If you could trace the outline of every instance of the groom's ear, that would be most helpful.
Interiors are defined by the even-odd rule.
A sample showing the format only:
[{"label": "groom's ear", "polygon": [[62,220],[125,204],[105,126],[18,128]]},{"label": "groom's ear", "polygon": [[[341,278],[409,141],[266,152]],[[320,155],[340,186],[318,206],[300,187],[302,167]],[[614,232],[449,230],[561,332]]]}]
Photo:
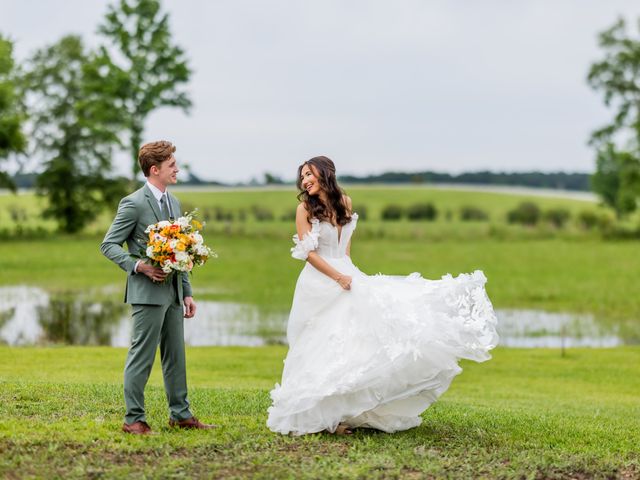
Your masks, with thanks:
[{"label": "groom's ear", "polygon": [[156,175],[158,174],[159,170],[157,166],[156,165],[152,165],[149,170],[149,176]]}]

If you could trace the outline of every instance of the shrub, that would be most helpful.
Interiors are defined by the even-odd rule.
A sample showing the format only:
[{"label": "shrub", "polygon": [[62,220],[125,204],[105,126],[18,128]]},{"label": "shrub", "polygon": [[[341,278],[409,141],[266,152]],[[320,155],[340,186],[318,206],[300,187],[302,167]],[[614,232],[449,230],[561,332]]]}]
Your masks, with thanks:
[{"label": "shrub", "polygon": [[285,221],[295,221],[296,219],[296,208],[295,208],[288,210],[285,212],[280,216],[280,220]]},{"label": "shrub", "polygon": [[27,220],[27,214],[25,209],[17,205],[8,205],[8,209],[11,220],[15,223],[23,222]]},{"label": "shrub", "polygon": [[407,214],[409,219],[414,221],[417,220],[425,220],[432,221],[436,219],[438,212],[434,205],[430,203],[424,203],[420,204],[414,204],[410,206],[407,210]]},{"label": "shrub", "polygon": [[570,218],[571,216],[570,212],[566,209],[562,208],[555,208],[546,211],[543,216],[544,220],[548,222],[557,228],[562,228]]},{"label": "shrub", "polygon": [[215,217],[214,217],[216,221],[232,221],[234,216],[233,212],[230,210],[225,209],[221,207],[215,207]]},{"label": "shrub", "polygon": [[397,220],[401,219],[404,215],[404,210],[402,206],[392,204],[384,207],[381,215],[383,220]]},{"label": "shrub", "polygon": [[462,221],[485,221],[489,219],[489,214],[485,211],[478,207],[468,205],[466,206],[462,206],[460,210],[460,217]]},{"label": "shrub", "polygon": [[532,226],[537,224],[540,219],[541,213],[540,209],[537,204],[530,202],[522,202],[514,209],[508,212],[507,219],[509,223],[519,223],[519,224]]},{"label": "shrub", "polygon": [[368,209],[366,205],[358,204],[357,205],[353,205],[352,210],[352,211],[357,213],[360,221],[366,220],[368,217]]},{"label": "shrub", "polygon": [[274,215],[272,211],[265,207],[257,205],[253,205],[251,208],[254,216],[257,221],[271,221],[274,219]]},{"label": "shrub", "polygon": [[583,210],[578,215],[578,222],[581,227],[587,230],[593,229],[597,226],[599,222],[599,218],[596,212],[589,210]]},{"label": "shrub", "polygon": [[0,228],[0,239],[3,240],[17,239],[21,240],[34,239],[43,239],[51,236],[52,232],[40,226],[34,227],[23,226],[22,224],[17,224],[14,229],[4,228]]},{"label": "shrub", "polygon": [[586,230],[591,230],[597,228],[606,228],[610,227],[613,222],[611,218],[605,215],[602,215],[592,210],[584,210],[579,213],[577,219],[580,227]]},{"label": "shrub", "polygon": [[200,208],[201,215],[200,219],[205,221],[206,222],[210,222],[213,218],[213,209],[210,207],[205,207],[201,209]]},{"label": "shrub", "polygon": [[[181,208],[182,210],[183,211],[179,212],[180,216],[187,212],[193,212],[196,208],[194,204],[187,202],[181,202]],[[199,210],[199,214],[201,215],[203,214],[202,210]]]},{"label": "shrub", "polygon": [[[205,222],[216,221],[232,221],[234,217],[233,211],[224,209],[224,208],[216,206],[215,207],[207,206],[199,210],[199,220],[204,220]],[[191,209],[187,209],[183,207],[183,210],[188,211],[192,211]]]}]

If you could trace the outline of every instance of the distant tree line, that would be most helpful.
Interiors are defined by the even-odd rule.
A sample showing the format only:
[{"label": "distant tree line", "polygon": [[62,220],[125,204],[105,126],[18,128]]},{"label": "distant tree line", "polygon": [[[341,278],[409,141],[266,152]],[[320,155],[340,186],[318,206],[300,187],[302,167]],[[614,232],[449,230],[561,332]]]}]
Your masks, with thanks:
[{"label": "distant tree line", "polygon": [[423,183],[434,184],[442,183],[459,184],[488,185],[518,186],[583,191],[590,191],[590,174],[584,173],[576,173],[554,172],[549,173],[539,172],[495,172],[487,171],[469,172],[456,175],[443,172],[425,171],[412,173],[402,172],[388,172],[377,175],[361,176],[341,176],[340,181],[347,183],[361,184],[372,183],[396,183],[419,184]]},{"label": "distant tree line", "polygon": [[[340,176],[339,180],[344,183],[359,184],[383,183],[390,184],[437,184],[441,183],[448,184],[496,185],[557,189],[579,191],[588,191],[590,186],[590,175],[582,173],[566,173],[562,172],[552,173],[535,172],[523,173],[491,172],[469,172],[456,175],[428,171],[418,173],[396,172],[389,172],[378,175],[364,176]],[[181,181],[181,185],[243,186],[247,184],[226,184],[222,182],[205,180],[191,171],[187,171],[187,178]],[[36,185],[37,174],[17,174],[12,178],[18,188],[30,188]],[[256,181],[250,185],[294,185],[293,181],[288,182],[270,173],[265,173],[263,183]]]}]

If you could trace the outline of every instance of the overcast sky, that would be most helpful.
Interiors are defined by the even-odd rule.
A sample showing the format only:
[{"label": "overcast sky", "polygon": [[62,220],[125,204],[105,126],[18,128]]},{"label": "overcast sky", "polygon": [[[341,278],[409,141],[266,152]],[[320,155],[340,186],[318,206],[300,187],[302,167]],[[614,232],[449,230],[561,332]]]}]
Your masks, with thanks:
[{"label": "overcast sky", "polygon": [[[197,174],[209,179],[244,181],[268,171],[291,180],[299,163],[315,155],[327,155],[336,162],[339,173],[364,174],[392,170],[432,170],[457,172],[483,169],[515,171],[532,170],[593,171],[593,153],[586,144],[589,132],[610,119],[599,95],[589,89],[584,79],[590,63],[600,56],[595,36],[622,15],[634,24],[640,15],[638,0],[495,1],[363,0],[165,0],[175,41],[187,51],[194,73],[188,89],[195,104],[190,116],[169,108],[152,114],[146,125],[146,140],[169,139],[178,146],[177,160],[189,163]],[[15,40],[18,59],[68,33],[80,33],[91,45],[99,42],[95,32],[109,2],[93,0],[0,0],[0,32]],[[128,171],[128,160],[122,155],[116,160]]]}]

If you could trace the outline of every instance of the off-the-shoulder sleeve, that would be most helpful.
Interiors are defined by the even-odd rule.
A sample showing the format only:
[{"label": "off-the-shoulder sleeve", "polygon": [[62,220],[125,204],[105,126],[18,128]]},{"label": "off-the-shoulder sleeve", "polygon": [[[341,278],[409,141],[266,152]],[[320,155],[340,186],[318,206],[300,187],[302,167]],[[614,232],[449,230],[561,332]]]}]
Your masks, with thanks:
[{"label": "off-the-shoulder sleeve", "polygon": [[291,248],[291,254],[293,258],[305,261],[311,251],[314,251],[318,246],[319,232],[320,234],[319,227],[320,227],[318,219],[311,219],[312,229],[300,239],[297,234],[293,236],[293,241],[296,245]]},{"label": "off-the-shoulder sleeve", "polygon": [[355,212],[354,211],[351,215],[351,219],[352,229],[355,230],[359,217],[357,213]]}]

